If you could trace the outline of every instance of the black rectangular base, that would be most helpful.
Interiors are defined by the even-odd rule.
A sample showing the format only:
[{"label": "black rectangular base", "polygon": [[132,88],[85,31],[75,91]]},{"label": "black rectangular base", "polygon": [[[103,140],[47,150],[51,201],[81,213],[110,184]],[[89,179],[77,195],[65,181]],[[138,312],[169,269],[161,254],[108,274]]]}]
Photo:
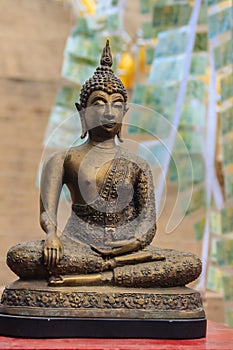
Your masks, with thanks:
[{"label": "black rectangular base", "polygon": [[3,336],[29,338],[138,338],[161,339],[189,339],[202,338],[206,336],[206,327],[207,323],[206,319],[129,319],[92,318],[46,317],[31,317],[11,315],[4,314],[0,314],[0,335]]}]

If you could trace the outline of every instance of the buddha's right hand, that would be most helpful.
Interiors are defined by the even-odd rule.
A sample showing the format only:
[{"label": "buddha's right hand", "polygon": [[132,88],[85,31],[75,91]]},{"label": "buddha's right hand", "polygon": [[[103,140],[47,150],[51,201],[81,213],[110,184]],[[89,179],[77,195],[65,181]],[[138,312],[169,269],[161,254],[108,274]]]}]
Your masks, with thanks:
[{"label": "buddha's right hand", "polygon": [[48,233],[44,244],[44,263],[47,267],[49,271],[53,271],[51,270],[58,264],[61,259],[63,255],[64,251],[63,245],[61,241],[55,233]]}]

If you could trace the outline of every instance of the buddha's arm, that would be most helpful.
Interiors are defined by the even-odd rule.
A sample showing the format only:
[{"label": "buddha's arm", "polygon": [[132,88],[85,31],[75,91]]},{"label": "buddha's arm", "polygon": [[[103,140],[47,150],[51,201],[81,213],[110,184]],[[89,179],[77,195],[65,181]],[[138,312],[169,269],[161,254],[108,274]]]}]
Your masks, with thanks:
[{"label": "buddha's arm", "polygon": [[61,242],[57,235],[57,212],[59,200],[60,195],[63,184],[63,172],[64,158],[63,154],[57,154],[54,155],[48,160],[43,168],[41,179],[40,204],[40,223],[42,228],[46,233],[47,235],[44,246],[44,261],[50,270],[58,263],[61,258],[63,254],[63,247]]}]

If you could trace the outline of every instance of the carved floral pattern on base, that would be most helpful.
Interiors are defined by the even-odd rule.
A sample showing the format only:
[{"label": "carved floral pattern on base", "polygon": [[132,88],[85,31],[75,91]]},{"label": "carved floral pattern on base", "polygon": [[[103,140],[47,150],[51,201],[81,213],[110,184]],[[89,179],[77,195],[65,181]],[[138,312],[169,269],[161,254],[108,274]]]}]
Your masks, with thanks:
[{"label": "carved floral pattern on base", "polygon": [[190,294],[169,295],[148,293],[105,293],[81,292],[75,291],[71,292],[63,291],[53,291],[49,292],[24,290],[10,290],[6,289],[2,296],[2,305],[7,306],[22,306],[52,308],[76,308],[85,309],[89,308],[106,309],[133,309],[156,310],[194,310],[202,307],[202,303],[198,292],[194,292]]}]

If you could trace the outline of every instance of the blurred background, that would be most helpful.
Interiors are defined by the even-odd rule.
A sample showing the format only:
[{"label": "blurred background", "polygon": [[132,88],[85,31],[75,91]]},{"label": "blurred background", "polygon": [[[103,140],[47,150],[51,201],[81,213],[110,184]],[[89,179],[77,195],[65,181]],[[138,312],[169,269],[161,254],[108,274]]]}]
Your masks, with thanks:
[{"label": "blurred background", "polygon": [[[78,118],[74,117],[74,102],[78,101],[80,88],[84,81],[90,77],[99,63],[100,51],[109,37],[114,59],[114,69],[127,88],[132,106],[124,129],[125,145],[137,145],[137,152],[150,162],[155,180],[159,218],[157,234],[153,245],[196,253],[203,260],[203,272],[201,277],[193,286],[202,293],[207,318],[233,327],[233,211],[232,203],[233,191],[233,90],[232,65],[233,61],[232,20],[232,2],[213,0],[204,1],[172,0],[135,0],[79,0],[62,1],[48,0],[0,0],[1,19],[0,24],[0,99],[1,103],[0,114],[1,169],[0,176],[0,284],[1,288],[17,278],[5,264],[7,250],[13,245],[24,240],[43,239],[44,235],[39,225],[39,185],[40,161],[49,153],[78,143],[81,129]],[[68,201],[63,200],[59,209],[59,218],[62,226],[69,214]]]}]

